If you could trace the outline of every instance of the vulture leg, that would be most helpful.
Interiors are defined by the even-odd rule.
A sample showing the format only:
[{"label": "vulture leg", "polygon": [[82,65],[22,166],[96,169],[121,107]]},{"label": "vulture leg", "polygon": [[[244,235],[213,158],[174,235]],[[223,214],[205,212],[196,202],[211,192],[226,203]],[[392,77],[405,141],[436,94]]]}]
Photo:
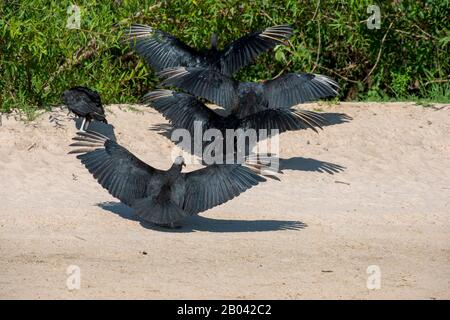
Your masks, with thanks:
[{"label": "vulture leg", "polygon": [[85,132],[84,126],[86,122],[86,118],[84,116],[82,123],[80,127],[80,131],[83,132]]},{"label": "vulture leg", "polygon": [[84,129],[84,130],[88,130],[89,125],[90,127],[91,119],[87,120],[86,121],[86,125]]}]

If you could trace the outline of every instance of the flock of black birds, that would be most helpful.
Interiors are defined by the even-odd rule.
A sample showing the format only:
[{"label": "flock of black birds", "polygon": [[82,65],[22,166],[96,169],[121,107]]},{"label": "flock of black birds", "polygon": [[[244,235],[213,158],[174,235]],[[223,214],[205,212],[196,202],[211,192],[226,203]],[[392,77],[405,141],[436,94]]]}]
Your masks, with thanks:
[{"label": "flock of black birds", "polygon": [[[180,88],[183,92],[160,89],[147,93],[143,99],[143,103],[153,108],[163,115],[174,128],[183,128],[193,133],[195,121],[199,121],[204,129],[217,129],[222,132],[228,129],[277,129],[281,132],[291,130],[321,128],[326,121],[319,113],[292,108],[298,104],[336,96],[338,87],[335,81],[325,76],[311,73],[288,73],[277,78],[259,83],[235,81],[231,76],[256,59],[258,55],[280,45],[285,45],[294,31],[289,25],[280,25],[267,28],[261,31],[248,34],[233,42],[221,50],[217,46],[217,36],[212,34],[210,50],[200,51],[192,48],[168,33],[143,25],[134,24],[124,32],[124,40],[157,74],[163,81],[161,85]],[[104,109],[99,94],[89,88],[78,86],[65,91],[60,99],[74,114],[84,119],[71,146],[75,148],[71,152],[77,156],[102,187],[119,200],[133,209],[136,215],[146,221],[162,226],[175,227],[185,218],[224,203],[272,176],[263,174],[263,169],[268,168],[260,161],[251,161],[252,157],[247,154],[243,162],[228,164],[210,164],[201,169],[186,173],[181,172],[185,162],[182,157],[177,157],[170,169],[165,171],[156,169],[140,160],[111,137],[89,128],[91,121],[103,122],[108,127]],[[205,100],[222,108],[222,112],[209,108]]]}]

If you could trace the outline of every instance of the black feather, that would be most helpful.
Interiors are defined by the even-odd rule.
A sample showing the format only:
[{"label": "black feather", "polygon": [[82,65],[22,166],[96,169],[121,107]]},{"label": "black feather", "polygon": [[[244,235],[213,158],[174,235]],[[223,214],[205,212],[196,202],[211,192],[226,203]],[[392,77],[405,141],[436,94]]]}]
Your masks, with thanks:
[{"label": "black feather", "polygon": [[208,69],[196,67],[180,67],[167,69],[157,74],[164,79],[163,85],[178,87],[194,95],[208,100],[226,109],[240,118],[262,111],[269,109],[278,109],[289,108],[301,103],[318,100],[324,98],[332,97],[337,95],[338,85],[334,80],[322,75],[303,73],[290,73],[264,83],[238,82],[216,71]]},{"label": "black feather", "polygon": [[212,43],[212,48],[208,50],[200,51],[190,47],[172,35],[145,25],[133,24],[130,28],[125,31],[124,41],[128,42],[133,50],[143,58],[156,71],[161,71],[167,68],[184,66],[185,67],[202,67],[214,70],[229,76],[253,61],[258,55],[280,44],[285,44],[285,41],[293,34],[293,29],[287,25],[280,25],[267,28],[261,31],[248,34],[229,44],[222,50],[218,50]]},{"label": "black feather", "polygon": [[89,120],[95,120],[107,123],[103,106],[101,100],[100,95],[96,92],[86,87],[78,86],[64,91],[61,97],[62,102],[67,106],[69,110],[79,117],[83,117]]},{"label": "black feather", "polygon": [[106,137],[91,131],[77,133],[76,141],[72,146],[77,147],[82,146],[86,148],[81,151],[75,151],[80,154],[77,157],[100,184],[112,195],[133,208],[138,216],[147,221],[159,224],[168,224],[179,221],[189,215],[195,214],[221,204],[233,198],[253,186],[265,180],[251,166],[237,165],[214,165],[188,173],[181,173],[181,164],[176,161],[169,170],[165,171],[156,169],[144,163],[123,147]]}]

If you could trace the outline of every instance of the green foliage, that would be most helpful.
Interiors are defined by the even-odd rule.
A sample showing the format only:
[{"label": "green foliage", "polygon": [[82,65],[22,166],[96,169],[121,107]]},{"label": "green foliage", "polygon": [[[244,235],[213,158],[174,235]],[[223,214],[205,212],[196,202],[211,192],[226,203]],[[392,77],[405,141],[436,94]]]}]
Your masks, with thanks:
[{"label": "green foliage", "polygon": [[408,90],[408,87],[411,81],[410,73],[411,71],[411,67],[407,67],[405,71],[403,73],[399,73],[391,72],[391,76],[392,80],[391,86],[392,90],[394,93],[398,98],[405,98]]},{"label": "green foliage", "polygon": [[338,0],[320,1],[320,6],[314,1],[282,0],[278,1],[192,0],[153,1],[147,0],[76,0],[81,9],[81,29],[66,29],[69,1],[56,2],[48,0],[0,0],[0,112],[18,108],[30,114],[37,110],[59,104],[60,95],[63,90],[73,85],[87,85],[99,91],[106,103],[137,102],[144,93],[158,85],[158,81],[140,58],[119,41],[121,28],[134,22],[147,24],[173,34],[192,46],[203,48],[208,46],[210,33],[217,32],[220,46],[246,33],[276,24],[289,23],[296,29],[288,47],[278,46],[273,52],[262,55],[257,62],[236,74],[239,80],[258,81],[270,78],[282,72],[314,72],[328,75],[338,80],[341,86],[341,99],[355,100],[424,99],[449,102],[449,31],[448,0],[440,1],[378,1],[381,11],[381,29],[368,29],[366,21],[370,15],[366,9],[374,1]]}]

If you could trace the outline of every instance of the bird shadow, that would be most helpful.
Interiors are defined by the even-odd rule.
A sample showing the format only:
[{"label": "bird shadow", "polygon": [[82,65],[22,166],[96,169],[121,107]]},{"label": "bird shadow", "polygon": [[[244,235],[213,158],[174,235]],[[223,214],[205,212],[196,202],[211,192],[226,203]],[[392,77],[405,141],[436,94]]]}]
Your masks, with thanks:
[{"label": "bird shadow", "polygon": [[138,221],[143,228],[164,232],[177,233],[186,233],[198,231],[225,233],[254,232],[262,232],[288,230],[300,230],[306,228],[306,224],[300,221],[272,220],[240,220],[216,219],[195,215],[184,220],[182,226],[178,228],[169,228],[161,227],[145,221],[133,214],[133,210],[129,207],[120,202],[103,202],[96,205],[101,208],[117,215],[125,219],[133,221]]},{"label": "bird shadow", "polygon": [[327,173],[332,175],[336,173],[343,172],[346,168],[346,167],[336,164],[329,162],[322,161],[310,158],[298,157],[294,157],[287,159],[279,158],[279,168],[281,171],[286,170],[293,170],[314,172]]},{"label": "bird shadow", "polygon": [[344,113],[320,113],[320,114],[325,120],[325,124],[322,125],[323,127],[340,124],[349,122],[354,119],[353,118]]}]

